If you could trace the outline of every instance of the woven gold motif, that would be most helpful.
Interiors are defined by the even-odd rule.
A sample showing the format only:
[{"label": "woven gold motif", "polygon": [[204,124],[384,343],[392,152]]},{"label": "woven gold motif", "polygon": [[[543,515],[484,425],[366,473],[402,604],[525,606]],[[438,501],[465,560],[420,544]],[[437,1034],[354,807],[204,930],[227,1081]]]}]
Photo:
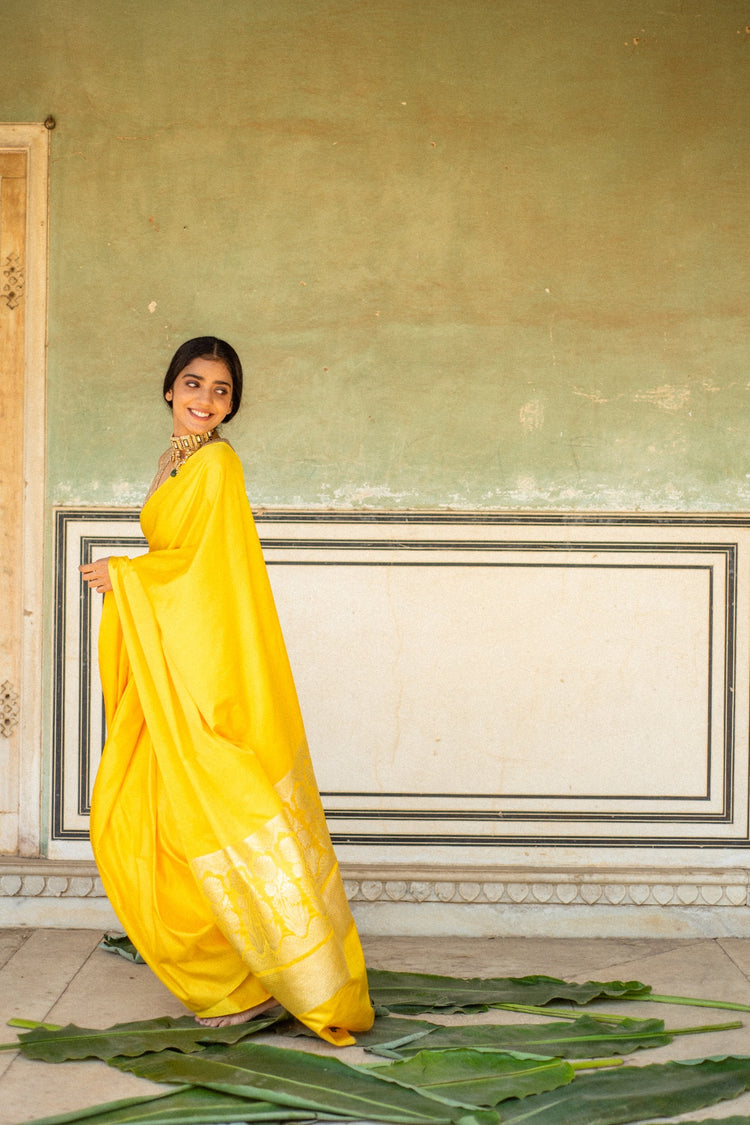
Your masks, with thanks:
[{"label": "woven gold motif", "polygon": [[301,749],[296,766],[275,786],[284,810],[251,836],[191,862],[192,869],[222,932],[256,975],[277,970],[308,955],[330,936],[332,918],[346,920],[349,914],[306,748]]}]

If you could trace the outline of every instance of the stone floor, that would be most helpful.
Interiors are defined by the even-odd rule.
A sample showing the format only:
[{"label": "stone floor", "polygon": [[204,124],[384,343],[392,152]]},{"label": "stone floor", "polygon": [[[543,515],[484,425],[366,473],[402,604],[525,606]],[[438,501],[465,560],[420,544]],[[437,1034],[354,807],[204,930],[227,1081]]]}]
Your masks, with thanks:
[{"label": "stone floor", "polygon": [[[496,938],[490,939],[376,937],[363,940],[370,966],[466,976],[545,974],[575,980],[638,979],[651,985],[655,992],[750,1003],[750,939],[689,940]],[[0,929],[0,1018],[6,1043],[16,1037],[5,1021],[17,1017],[106,1028],[113,1023],[185,1013],[146,968],[96,948],[102,934],[89,930]],[[96,1062],[67,1063],[57,1066],[26,1060],[13,1051],[0,1052],[0,1125],[13,1125],[99,1103],[164,1089]],[[628,1058],[634,1064],[732,1053],[750,1055],[750,1012],[742,1030],[677,1038],[670,1047],[643,1052]],[[610,1010],[665,1018],[669,1027],[723,1022],[733,1015],[717,1010],[632,1003],[606,1006]],[[740,1098],[684,1117],[684,1121],[744,1114],[750,1123],[750,1092]],[[528,1018],[495,1010],[474,1019],[517,1021]],[[358,1048],[349,1048],[341,1055],[356,1062],[365,1055]],[[324,1044],[305,1039],[305,1049],[334,1050]]]}]

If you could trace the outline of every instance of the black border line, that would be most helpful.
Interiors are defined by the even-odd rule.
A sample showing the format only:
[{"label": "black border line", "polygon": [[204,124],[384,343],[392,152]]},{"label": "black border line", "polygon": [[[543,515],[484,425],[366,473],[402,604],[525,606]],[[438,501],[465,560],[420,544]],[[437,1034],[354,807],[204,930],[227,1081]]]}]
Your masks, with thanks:
[{"label": "black border line", "polygon": [[54,522],[54,564],[53,587],[54,592],[53,633],[53,699],[52,732],[51,793],[52,802],[50,831],[52,840],[67,838],[63,823],[64,803],[64,772],[63,763],[64,741],[64,678],[65,674],[64,647],[66,619],[65,570],[68,518],[64,511],[56,511]]},{"label": "black border line", "polygon": [[[68,527],[81,521],[138,523],[138,513],[59,509],[54,512],[55,546],[54,555],[53,684],[50,839],[54,842],[65,840],[89,840],[88,830],[65,828],[65,820],[65,638],[67,622],[67,609],[65,596],[66,564],[69,542]],[[79,645],[81,674],[78,689],[77,756],[78,760],[77,813],[86,817],[90,811],[89,799],[90,737],[89,723],[91,688],[92,642],[90,623],[92,594],[80,578],[79,603]],[[98,538],[88,536],[80,539],[80,562],[91,561],[94,544],[110,543],[114,546],[133,546],[139,539],[131,536]],[[146,546],[146,540],[140,537],[140,544]]]}]

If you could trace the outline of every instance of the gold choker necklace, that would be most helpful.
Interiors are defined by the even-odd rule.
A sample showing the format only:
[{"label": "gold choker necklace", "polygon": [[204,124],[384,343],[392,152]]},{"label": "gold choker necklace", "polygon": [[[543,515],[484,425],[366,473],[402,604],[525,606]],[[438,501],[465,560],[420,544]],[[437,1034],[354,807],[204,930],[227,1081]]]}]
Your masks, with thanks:
[{"label": "gold choker necklace", "polygon": [[218,427],[204,433],[175,436],[170,437],[171,451],[171,460],[174,467],[170,475],[174,477],[186,460],[200,448],[218,437]]}]

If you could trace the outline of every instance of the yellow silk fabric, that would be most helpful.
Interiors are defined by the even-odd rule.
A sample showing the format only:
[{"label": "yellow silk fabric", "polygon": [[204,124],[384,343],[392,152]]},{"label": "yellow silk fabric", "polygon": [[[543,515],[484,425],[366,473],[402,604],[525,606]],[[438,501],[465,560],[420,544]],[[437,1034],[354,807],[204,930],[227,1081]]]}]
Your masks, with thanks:
[{"label": "yellow silk fabric", "polygon": [[147,500],[140,519],[150,552],[137,559],[111,558],[109,566],[114,592],[106,594],[98,650],[109,732],[92,798],[91,839],[105,889],[123,926],[157,976],[189,1008],[205,1018],[241,1011],[272,996],[323,1038],[340,1045],[353,1042],[350,1032],[367,1030],[373,1021],[363,956],[328,833],[311,764],[293,680],[237,456],[228,444],[218,441],[199,451]]}]

